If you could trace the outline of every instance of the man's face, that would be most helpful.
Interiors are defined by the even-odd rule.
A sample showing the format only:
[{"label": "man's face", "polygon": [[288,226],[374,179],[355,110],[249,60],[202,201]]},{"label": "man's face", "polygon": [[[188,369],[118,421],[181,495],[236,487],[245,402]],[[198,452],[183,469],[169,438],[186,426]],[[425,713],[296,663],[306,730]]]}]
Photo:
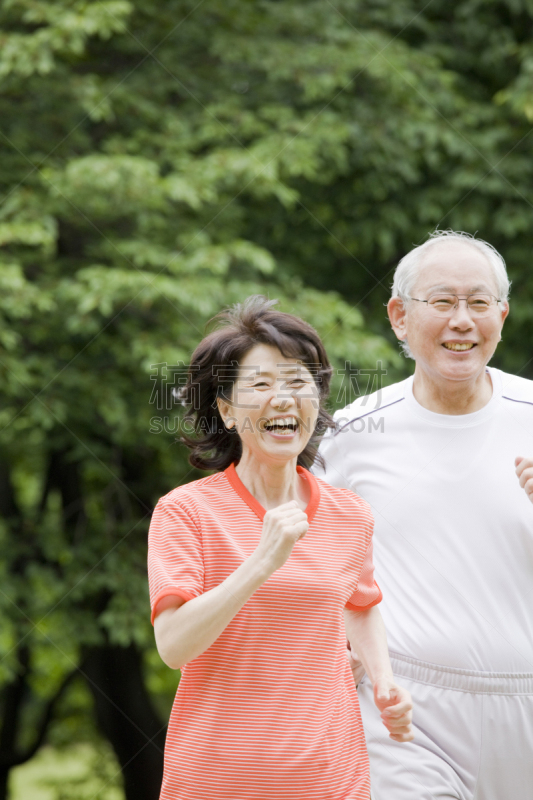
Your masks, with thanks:
[{"label": "man's face", "polygon": [[[437,382],[474,380],[482,374],[498,343],[503,323],[508,313],[507,302],[503,306],[492,304],[489,316],[477,317],[470,311],[462,300],[450,317],[440,317],[431,312],[427,304],[410,300],[404,309],[400,301],[396,298],[389,302],[389,313],[394,330],[399,339],[407,339],[418,369],[422,369],[429,378]],[[490,266],[484,255],[473,246],[459,242],[437,243],[425,253],[416,284],[410,296],[426,301],[433,293],[445,291],[463,297],[476,293],[484,293],[498,297],[497,285]],[[468,349],[453,350],[455,344],[468,345]]]}]

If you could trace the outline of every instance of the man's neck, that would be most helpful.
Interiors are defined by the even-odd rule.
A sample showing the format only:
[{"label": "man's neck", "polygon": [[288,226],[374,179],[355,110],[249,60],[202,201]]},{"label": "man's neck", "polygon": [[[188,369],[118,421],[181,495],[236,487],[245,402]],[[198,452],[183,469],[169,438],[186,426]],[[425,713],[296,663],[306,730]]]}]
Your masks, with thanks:
[{"label": "man's neck", "polygon": [[415,371],[413,386],[413,393],[418,403],[425,408],[435,413],[446,415],[462,415],[476,412],[483,408],[491,399],[493,390],[492,383],[488,372],[484,372],[473,381],[435,381],[418,368]]}]

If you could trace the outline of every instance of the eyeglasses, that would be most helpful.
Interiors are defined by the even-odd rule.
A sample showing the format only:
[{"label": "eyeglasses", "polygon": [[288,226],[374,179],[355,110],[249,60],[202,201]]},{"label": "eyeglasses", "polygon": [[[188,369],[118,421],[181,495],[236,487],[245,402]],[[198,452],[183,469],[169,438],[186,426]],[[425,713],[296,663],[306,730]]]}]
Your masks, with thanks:
[{"label": "eyeglasses", "polygon": [[445,317],[451,316],[458,306],[460,300],[465,300],[469,311],[473,317],[479,317],[488,316],[492,311],[495,304],[501,302],[501,300],[492,295],[484,294],[472,294],[468,296],[458,296],[453,294],[439,293],[430,296],[427,300],[422,300],[417,298],[411,297],[409,299],[428,304],[427,308],[434,314],[438,316]]}]

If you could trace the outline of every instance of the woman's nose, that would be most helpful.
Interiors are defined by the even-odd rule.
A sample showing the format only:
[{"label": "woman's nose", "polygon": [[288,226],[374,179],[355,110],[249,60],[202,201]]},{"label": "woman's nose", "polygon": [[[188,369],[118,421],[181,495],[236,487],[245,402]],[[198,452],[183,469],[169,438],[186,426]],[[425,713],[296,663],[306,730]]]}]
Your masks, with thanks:
[{"label": "woman's nose", "polygon": [[273,395],[271,401],[271,405],[277,408],[286,408],[291,405],[294,404],[295,400],[292,393],[288,390],[282,390]]}]

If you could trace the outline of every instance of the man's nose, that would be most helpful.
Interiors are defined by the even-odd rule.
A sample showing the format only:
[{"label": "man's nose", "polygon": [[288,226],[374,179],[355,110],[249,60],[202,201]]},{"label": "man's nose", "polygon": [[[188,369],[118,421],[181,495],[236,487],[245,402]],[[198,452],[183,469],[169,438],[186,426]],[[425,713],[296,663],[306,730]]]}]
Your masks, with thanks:
[{"label": "man's nose", "polygon": [[458,303],[451,316],[449,319],[449,326],[455,328],[459,328],[462,330],[468,330],[474,327],[473,321],[466,299],[463,298],[458,300]]}]

